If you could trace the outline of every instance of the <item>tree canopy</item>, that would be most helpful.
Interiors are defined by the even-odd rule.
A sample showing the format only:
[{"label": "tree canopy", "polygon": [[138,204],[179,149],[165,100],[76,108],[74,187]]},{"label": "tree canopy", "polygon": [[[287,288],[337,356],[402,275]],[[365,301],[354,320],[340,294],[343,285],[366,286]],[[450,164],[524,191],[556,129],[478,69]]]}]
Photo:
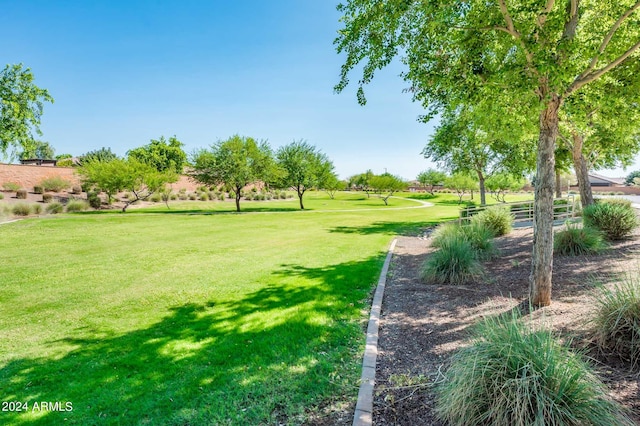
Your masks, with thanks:
[{"label": "tree canopy", "polygon": [[182,148],[185,145],[174,136],[170,137],[168,141],[162,135],[158,140],[152,139],[149,144],[131,150],[127,152],[127,156],[148,164],[160,171],[171,170],[179,174],[183,174],[183,169],[187,161],[187,155]]},{"label": "tree canopy", "polygon": [[53,98],[46,89],[42,89],[34,84],[35,77],[29,68],[24,68],[22,64],[7,65],[0,73],[0,153],[5,154],[10,148],[14,150],[21,148],[25,151],[35,139],[36,135],[42,134],[39,128],[45,102],[53,102]]},{"label": "tree canopy", "polygon": [[434,189],[436,186],[440,186],[444,184],[444,182],[447,177],[446,173],[433,169],[428,169],[428,170],[420,172],[417,177],[417,181],[423,186],[428,189],[428,192],[432,195],[434,195]]}]

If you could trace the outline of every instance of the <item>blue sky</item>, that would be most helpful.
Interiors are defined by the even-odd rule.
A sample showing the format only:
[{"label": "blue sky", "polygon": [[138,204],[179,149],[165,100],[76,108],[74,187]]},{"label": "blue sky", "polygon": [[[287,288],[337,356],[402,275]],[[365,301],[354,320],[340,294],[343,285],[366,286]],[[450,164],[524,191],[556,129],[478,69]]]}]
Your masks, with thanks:
[{"label": "blue sky", "polygon": [[[105,146],[121,155],[158,137],[176,135],[190,152],[235,134],[268,140],[274,148],[304,138],[331,157],[341,178],[370,169],[377,173],[386,171],[410,179],[433,164],[419,155],[434,127],[416,120],[423,110],[401,91],[407,86],[398,76],[402,69],[397,63],[382,71],[367,90],[368,105],[358,106],[353,86],[338,95],[333,92],[343,59],[335,51],[333,41],[340,26],[334,0],[132,1],[68,1],[0,0],[0,50],[3,64],[22,63],[32,69],[38,86],[49,90],[56,102],[46,105],[42,121],[43,140],[50,142],[58,152],[76,155]],[[614,176],[626,174],[619,170],[604,174]]]}]

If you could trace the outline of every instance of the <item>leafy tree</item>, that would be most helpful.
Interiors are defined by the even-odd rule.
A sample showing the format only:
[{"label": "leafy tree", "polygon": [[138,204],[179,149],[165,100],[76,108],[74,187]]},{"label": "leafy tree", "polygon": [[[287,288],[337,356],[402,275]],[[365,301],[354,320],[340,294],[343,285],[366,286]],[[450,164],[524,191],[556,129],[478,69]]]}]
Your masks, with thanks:
[{"label": "leafy tree", "polygon": [[375,175],[370,168],[366,172],[359,174],[350,177],[351,186],[358,190],[364,191],[367,195],[367,198],[369,198],[371,189],[370,183],[370,179]]},{"label": "leafy tree", "polygon": [[447,188],[454,190],[457,194],[459,198],[459,202],[462,202],[462,198],[466,192],[471,192],[478,188],[478,182],[474,180],[471,176],[463,173],[456,173],[447,178],[444,183]]},{"label": "leafy tree", "polygon": [[54,102],[47,90],[37,87],[34,83],[34,76],[29,68],[23,68],[22,64],[6,65],[0,73],[0,153],[5,154],[10,147],[15,148],[22,147],[25,151],[34,140],[34,135],[42,135],[39,128],[44,102]]},{"label": "leafy tree", "polygon": [[502,172],[504,173],[497,173],[487,178],[485,183],[487,188],[496,200],[504,203],[507,191],[516,191],[521,189],[525,183],[524,179],[520,176],[515,176],[511,174]]},{"label": "leafy tree", "polygon": [[106,193],[110,203],[116,193],[125,190],[130,191],[134,196],[126,202],[121,211],[125,212],[129,205],[140,200],[145,200],[155,193],[163,190],[168,183],[177,182],[178,175],[173,170],[159,171],[152,166],[133,158],[127,159],[120,159],[116,158],[109,161],[101,161],[97,159],[85,161],[78,171],[83,183],[95,189]]},{"label": "leafy tree", "polygon": [[428,192],[432,195],[434,195],[434,189],[436,186],[440,186],[444,184],[444,182],[447,177],[446,173],[437,170],[429,169],[418,174],[417,180],[420,184],[426,188],[429,187]]},{"label": "leafy tree", "polygon": [[635,181],[636,178],[640,178],[640,170],[637,170],[632,172],[627,176],[625,181],[626,185],[634,185]]},{"label": "leafy tree", "polygon": [[344,190],[346,186],[344,182],[338,179],[337,175],[332,171],[321,178],[321,188],[329,195],[331,199],[334,199],[336,192],[340,190]]},{"label": "leafy tree", "polygon": [[272,158],[273,154],[267,142],[257,142],[254,138],[235,135],[226,140],[214,143],[209,150],[204,149],[197,151],[193,156],[192,160],[193,166],[190,175],[194,180],[203,184],[212,186],[225,185],[235,193],[236,209],[239,213],[243,188],[250,184],[254,184],[265,179],[273,163]]},{"label": "leafy tree", "polygon": [[33,140],[27,142],[23,144],[23,151],[18,155],[20,159],[43,159],[50,160],[54,159],[55,153],[55,149],[47,142]]},{"label": "leafy tree", "polygon": [[82,166],[85,163],[96,160],[103,162],[108,162],[116,159],[119,157],[114,153],[112,152],[111,148],[102,147],[102,148],[95,150],[90,151],[82,155],[78,159],[78,164]]},{"label": "leafy tree", "polygon": [[128,158],[133,158],[151,165],[159,171],[172,170],[179,174],[183,174],[183,169],[187,161],[187,156],[182,147],[185,145],[174,136],[170,137],[168,141],[162,135],[159,140],[152,139],[149,144],[134,149],[127,152]]},{"label": "leafy tree", "polygon": [[309,188],[321,186],[322,180],[325,172],[328,168],[333,169],[333,165],[326,155],[318,151],[316,147],[311,145],[305,141],[295,141],[278,149],[276,156],[278,166],[283,173],[280,182],[280,186],[285,187],[289,187],[295,190],[299,198],[300,208],[304,210],[303,197],[304,194]]},{"label": "leafy tree", "polygon": [[374,175],[370,180],[370,186],[377,192],[381,194],[387,194],[381,197],[386,205],[388,205],[388,199],[396,192],[401,191],[407,188],[407,184],[404,180],[399,177],[387,173],[380,175]]},{"label": "leafy tree", "polygon": [[344,26],[336,40],[338,52],[347,54],[336,90],[341,91],[348,83],[348,73],[364,61],[357,94],[360,103],[366,103],[363,87],[372,80],[376,71],[386,66],[401,52],[408,71],[402,75],[411,84],[410,91],[427,109],[427,116],[434,116],[443,105],[452,111],[456,105],[472,105],[482,98],[503,97],[507,94],[519,102],[530,103],[532,111],[536,112],[539,129],[536,151],[536,180],[534,214],[534,233],[529,295],[532,306],[545,306],[551,303],[553,252],[553,199],[556,141],[559,131],[560,114],[565,102],[586,86],[618,67],[637,63],[640,46],[640,3],[635,0],[581,2],[577,0],[559,2],[552,0],[538,3],[500,0],[493,2],[474,0],[466,2],[441,2],[350,0],[338,6]]}]

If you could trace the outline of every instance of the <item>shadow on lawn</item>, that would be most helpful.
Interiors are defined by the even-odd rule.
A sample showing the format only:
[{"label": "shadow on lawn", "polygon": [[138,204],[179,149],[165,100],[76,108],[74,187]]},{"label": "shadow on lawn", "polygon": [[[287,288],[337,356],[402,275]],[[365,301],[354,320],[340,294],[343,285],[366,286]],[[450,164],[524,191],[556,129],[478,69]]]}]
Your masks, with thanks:
[{"label": "shadow on lawn", "polygon": [[369,225],[363,226],[356,226],[352,227],[348,226],[338,226],[330,229],[329,232],[335,233],[356,234],[370,235],[371,234],[380,234],[410,236],[414,236],[418,235],[426,228],[433,227],[440,223],[443,219],[439,218],[438,219],[426,220],[422,222],[375,222]]},{"label": "shadow on lawn", "polygon": [[[39,424],[58,424],[65,420],[77,424],[161,423],[166,424],[245,424],[280,423],[298,418],[306,410],[337,400],[354,402],[357,391],[360,350],[363,343],[363,332],[359,321],[363,304],[372,289],[383,260],[382,254],[357,262],[350,262],[319,268],[309,268],[299,265],[283,265],[261,289],[234,300],[212,300],[202,303],[191,303],[171,308],[166,316],[149,327],[114,336],[81,327],[71,330],[63,342],[77,347],[59,358],[24,358],[11,360],[0,369],[0,380],[3,384],[3,400],[29,402],[52,401],[73,402],[73,412],[38,412]],[[2,412],[0,416],[4,424],[31,424],[34,420],[22,414]]]}]

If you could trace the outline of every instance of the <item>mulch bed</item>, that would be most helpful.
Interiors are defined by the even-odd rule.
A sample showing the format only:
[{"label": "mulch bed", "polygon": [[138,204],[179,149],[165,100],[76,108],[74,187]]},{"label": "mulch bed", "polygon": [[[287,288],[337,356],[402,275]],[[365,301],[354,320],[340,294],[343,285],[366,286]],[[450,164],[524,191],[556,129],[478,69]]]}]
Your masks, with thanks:
[{"label": "mulch bed", "polygon": [[[428,238],[403,236],[398,239],[385,292],[381,319],[373,420],[374,425],[444,425],[434,416],[435,398],[432,386],[441,379],[452,354],[467,343],[470,326],[483,316],[499,314],[511,310],[528,297],[528,281],[531,265],[532,229],[518,229],[496,241],[501,254],[498,258],[485,263],[486,277],[480,282],[462,286],[424,284],[418,278],[419,269],[431,250]],[[610,250],[598,256],[567,257],[555,256],[554,261],[554,274],[551,306],[535,311],[532,316],[541,318],[563,338],[570,337],[573,345],[588,351],[591,347],[587,322],[593,312],[593,277],[597,275],[610,278],[620,273],[640,271],[640,233],[636,232],[633,238],[613,244]],[[639,376],[623,361],[591,350],[587,354],[593,358],[593,365],[610,390],[610,395],[630,409],[634,420],[640,424],[640,409]]]}]

